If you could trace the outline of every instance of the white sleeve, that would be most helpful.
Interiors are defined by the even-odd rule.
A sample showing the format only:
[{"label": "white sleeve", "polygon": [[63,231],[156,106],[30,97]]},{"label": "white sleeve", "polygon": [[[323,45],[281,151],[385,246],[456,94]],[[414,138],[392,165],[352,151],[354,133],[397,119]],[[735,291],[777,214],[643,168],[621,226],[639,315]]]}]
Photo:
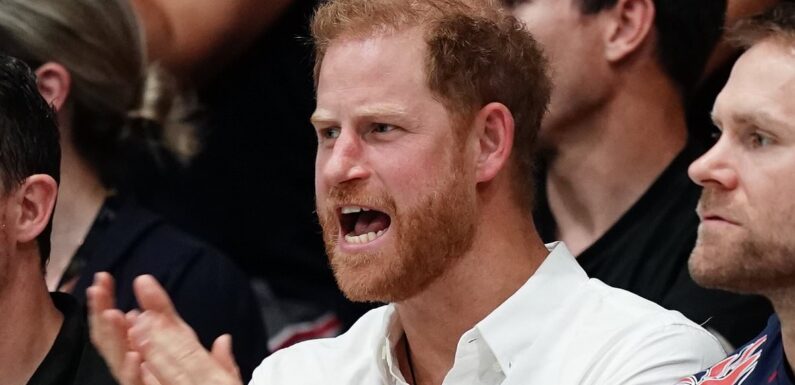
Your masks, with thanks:
[{"label": "white sleeve", "polygon": [[698,326],[679,323],[655,328],[648,332],[626,338],[611,352],[612,357],[607,358],[600,369],[599,384],[622,385],[672,385],[682,378],[701,371],[724,358],[726,354],[721,345],[713,335]]}]

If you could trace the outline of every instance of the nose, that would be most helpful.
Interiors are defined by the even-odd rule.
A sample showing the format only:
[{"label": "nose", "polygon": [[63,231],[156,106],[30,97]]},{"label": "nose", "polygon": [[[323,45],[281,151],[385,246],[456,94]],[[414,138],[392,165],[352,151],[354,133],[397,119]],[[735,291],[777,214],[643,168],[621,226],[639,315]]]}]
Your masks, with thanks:
[{"label": "nose", "polygon": [[350,181],[367,178],[370,172],[366,162],[364,143],[354,130],[350,130],[342,129],[339,136],[335,139],[333,145],[329,148],[325,148],[319,149],[318,156],[318,171],[322,172],[322,176],[327,184],[331,186],[338,185]]},{"label": "nose", "polygon": [[703,187],[714,187],[726,190],[731,190],[737,187],[738,181],[738,177],[734,163],[734,155],[737,151],[733,151],[730,139],[725,134],[711,149],[695,161],[689,166],[688,173],[689,177],[697,184]]}]

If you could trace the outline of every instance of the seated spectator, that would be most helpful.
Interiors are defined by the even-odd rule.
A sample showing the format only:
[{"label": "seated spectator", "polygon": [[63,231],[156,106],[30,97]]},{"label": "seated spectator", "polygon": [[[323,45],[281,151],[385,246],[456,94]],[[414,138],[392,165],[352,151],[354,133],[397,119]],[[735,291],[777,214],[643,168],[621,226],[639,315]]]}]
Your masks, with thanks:
[{"label": "seated spectator", "polygon": [[23,62],[0,54],[0,313],[3,317],[0,327],[0,370],[3,385],[105,385],[115,384],[106,366],[89,341],[89,333],[84,312],[72,296],[62,293],[48,293],[43,273],[50,249],[51,215],[56,200],[60,155],[57,128],[54,113],[37,91],[34,75]]},{"label": "seated spectator", "polygon": [[687,178],[687,166],[705,150],[707,145],[688,135],[685,110],[686,99],[699,80],[710,53],[721,35],[727,0],[504,0],[542,45],[551,62],[553,87],[549,112],[538,135],[543,159],[539,175],[534,221],[544,241],[562,240],[568,245],[587,274],[617,288],[625,289],[682,314],[728,340],[726,346],[732,349],[752,337],[773,311],[763,298],[701,288],[692,281],[687,270],[687,259],[695,242],[698,219],[694,212],[700,189]]},{"label": "seated spectator", "polygon": [[[635,295],[588,278],[563,243],[543,245],[528,214],[532,199],[533,142],[550,94],[545,64],[538,46],[517,20],[499,11],[490,0],[339,0],[326,3],[316,12],[312,28],[316,47],[317,108],[312,118],[319,140],[316,162],[317,211],[331,263],[342,291],[352,300],[391,302],[366,314],[343,335],[332,339],[307,341],[276,352],[256,370],[251,384],[439,384],[443,383],[478,384],[671,384],[688,368],[705,366],[725,356],[716,339],[696,324]],[[166,294],[151,277],[139,277],[134,284],[143,313],[125,318],[122,312],[113,309],[109,278],[103,274],[89,290],[92,336],[112,368],[124,368],[120,381],[127,385],[152,376],[162,384],[237,384],[227,339],[220,339],[211,352],[204,351],[173,310]]]},{"label": "seated spectator", "polygon": [[795,165],[795,3],[783,2],[769,12],[740,23],[731,34],[731,39],[749,49],[737,60],[726,86],[715,101],[713,119],[720,132],[720,138],[710,150],[691,165],[689,171],[691,178],[704,188],[697,209],[701,221],[697,242],[688,263],[694,279],[702,286],[762,295],[771,301],[776,312],[762,333],[727,358],[706,371],[682,380],[679,385],[715,384],[732,385],[792,385],[795,381],[792,370],[795,364],[795,241],[792,236],[795,231],[795,181],[792,177]]},{"label": "seated spectator", "polygon": [[[246,271],[260,296],[272,351],[308,338],[335,336],[345,330],[373,305],[352,303],[346,300],[336,285],[324,251],[320,228],[314,213],[314,149],[316,141],[309,119],[315,106],[312,78],[312,47],[307,43],[309,18],[320,0],[134,0],[133,4],[138,11],[146,34],[149,59],[158,62],[196,88],[204,119],[197,127],[203,140],[202,150],[186,168],[170,168],[158,174],[156,184],[152,172],[130,182],[141,205],[156,212],[178,227],[216,246]],[[229,196],[253,196],[259,199],[228,199]],[[286,162],[290,167],[273,167]]]},{"label": "seated spectator", "polygon": [[130,289],[133,277],[145,273],[154,275],[163,282],[183,317],[196,329],[200,339],[208,346],[220,333],[232,333],[243,372],[247,376],[266,351],[264,325],[246,276],[216,250],[166,224],[161,218],[139,207],[120,185],[129,164],[160,161],[164,155],[187,159],[193,151],[193,139],[187,125],[175,123],[173,111],[177,105],[163,74],[146,63],[135,17],[129,4],[123,0],[75,0],[65,1],[33,0],[0,1],[0,50],[19,57],[36,70],[39,92],[56,108],[62,141],[62,183],[54,217],[52,255],[46,272],[49,289],[71,292],[84,304],[86,290],[97,271],[112,271],[117,279],[117,306],[130,311],[138,306]]}]

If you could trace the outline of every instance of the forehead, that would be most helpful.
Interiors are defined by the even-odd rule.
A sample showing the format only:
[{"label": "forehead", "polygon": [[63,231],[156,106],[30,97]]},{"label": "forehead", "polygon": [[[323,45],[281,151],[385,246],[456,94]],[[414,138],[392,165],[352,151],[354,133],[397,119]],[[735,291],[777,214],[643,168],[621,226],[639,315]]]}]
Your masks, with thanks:
[{"label": "forehead", "polygon": [[[730,78],[716,100],[713,115],[719,119],[741,120],[745,117],[763,116],[790,121],[795,117],[795,46],[769,39],[756,44],[740,57],[733,68]],[[795,129],[795,125],[790,122],[789,127]]]},{"label": "forehead", "polygon": [[530,24],[541,24],[555,26],[560,20],[578,20],[583,16],[578,5],[572,0],[532,0],[520,2],[513,7],[512,13],[518,18]]},{"label": "forehead", "polygon": [[406,31],[362,37],[340,38],[331,43],[322,62],[318,82],[318,106],[330,106],[342,101],[353,102],[357,104],[376,102],[387,102],[404,103],[429,94],[426,78],[425,63],[425,43],[420,29],[411,29]]}]

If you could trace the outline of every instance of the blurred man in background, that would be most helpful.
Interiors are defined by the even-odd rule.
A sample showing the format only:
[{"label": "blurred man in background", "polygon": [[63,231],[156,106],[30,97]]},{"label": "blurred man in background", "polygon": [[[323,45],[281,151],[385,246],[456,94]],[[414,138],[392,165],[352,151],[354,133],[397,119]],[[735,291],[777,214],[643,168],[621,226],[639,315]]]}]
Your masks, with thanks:
[{"label": "blurred man in background", "polygon": [[720,38],[726,7],[725,0],[694,1],[690,0],[513,0],[505,2],[541,43],[551,62],[553,89],[550,110],[538,135],[543,161],[539,176],[535,221],[544,241],[561,240],[567,243],[588,275],[616,287],[627,289],[706,326],[727,339],[734,347],[748,339],[760,328],[771,311],[764,299],[699,288],[687,273],[687,258],[694,244],[698,219],[694,212],[700,189],[687,178],[686,168],[707,146],[688,136],[684,109],[686,97],[698,83],[711,50]]}]

